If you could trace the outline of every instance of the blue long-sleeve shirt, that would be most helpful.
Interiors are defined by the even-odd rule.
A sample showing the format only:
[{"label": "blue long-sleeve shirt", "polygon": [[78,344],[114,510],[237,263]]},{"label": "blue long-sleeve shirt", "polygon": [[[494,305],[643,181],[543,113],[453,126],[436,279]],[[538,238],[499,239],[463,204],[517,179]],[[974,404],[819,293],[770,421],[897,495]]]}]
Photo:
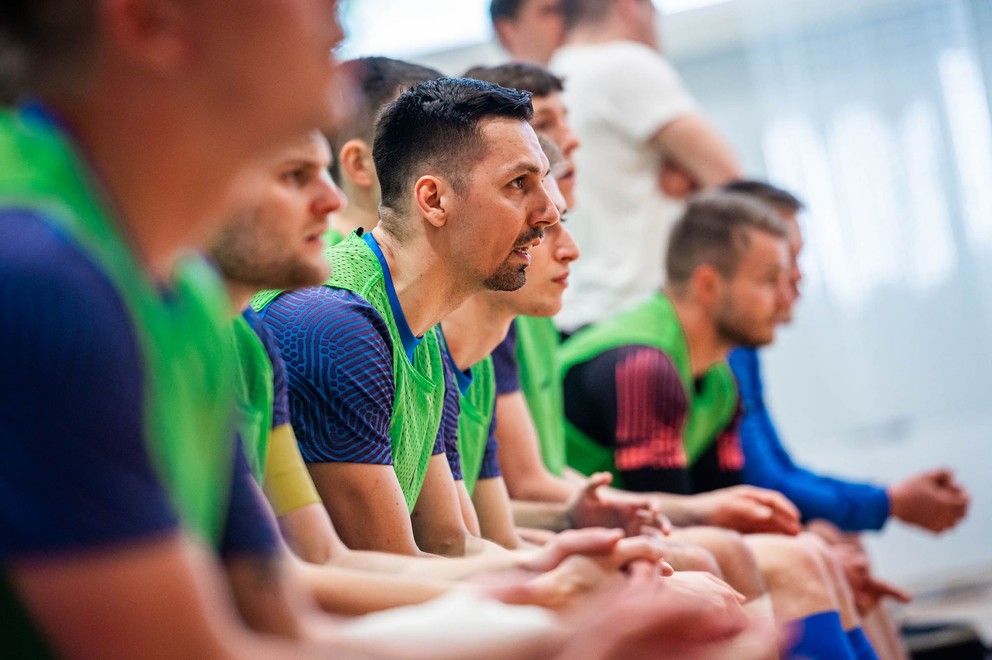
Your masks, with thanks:
[{"label": "blue long-sleeve shirt", "polygon": [[881,529],[890,514],[889,500],[885,489],[871,484],[851,482],[817,474],[794,463],[782,443],[764,401],[758,355],[755,349],[739,348],[731,352],[729,361],[738,383],[745,414],[740,427],[740,434],[745,460],[743,476],[746,483],[780,492],[791,500],[799,509],[804,519],[824,519],[847,531],[874,530]]}]

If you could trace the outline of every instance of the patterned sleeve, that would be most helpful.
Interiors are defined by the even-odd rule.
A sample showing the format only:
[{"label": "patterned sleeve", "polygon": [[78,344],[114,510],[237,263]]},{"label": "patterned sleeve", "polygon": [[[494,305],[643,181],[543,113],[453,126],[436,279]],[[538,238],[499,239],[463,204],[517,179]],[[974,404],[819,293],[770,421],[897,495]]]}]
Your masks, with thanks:
[{"label": "patterned sleeve", "polygon": [[447,350],[442,350],[442,360],[444,368],[445,391],[441,424],[439,430],[433,453],[435,455],[443,451],[446,456],[454,480],[463,480],[460,455],[457,445],[458,419],[460,412],[459,391],[455,382],[452,364]]},{"label": "patterned sleeve", "polygon": [[498,445],[495,432],[496,430],[496,419],[494,415],[489,428],[489,433],[483,456],[479,479],[497,478],[502,476],[497,456],[498,450]]},{"label": "patterned sleeve", "polygon": [[516,356],[516,324],[512,323],[506,337],[492,352],[493,365],[496,383],[496,392],[497,396],[521,390],[519,379],[519,371]]},{"label": "patterned sleeve", "polygon": [[385,322],[375,309],[361,297],[349,291],[324,287],[316,287],[285,294],[276,299],[261,315],[274,336],[286,366],[290,416],[304,460],[308,462],[345,462],[391,465],[392,453],[389,429],[395,390],[392,371],[391,339]]},{"label": "patterned sleeve", "polygon": [[605,352],[593,359],[570,369],[565,382],[565,398],[566,414],[572,423],[593,439],[614,450],[615,465],[623,478],[625,488],[632,490],[689,493],[691,488],[680,430],[687,411],[687,401],[677,371],[668,357],[656,348],[641,346],[627,346]]}]

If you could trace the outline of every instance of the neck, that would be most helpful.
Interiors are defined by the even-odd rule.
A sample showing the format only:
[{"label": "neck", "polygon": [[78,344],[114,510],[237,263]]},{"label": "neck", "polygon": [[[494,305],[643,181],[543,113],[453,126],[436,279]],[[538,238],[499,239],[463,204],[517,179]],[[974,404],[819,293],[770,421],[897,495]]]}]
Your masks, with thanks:
[{"label": "neck", "polygon": [[666,290],[666,294],[672,302],[685,334],[689,350],[691,368],[694,377],[699,377],[715,364],[726,359],[732,347],[719,336],[711,316],[707,311],[689,296],[677,296]]},{"label": "neck", "polygon": [[496,308],[486,300],[490,296],[476,295],[466,300],[463,304],[442,320],[442,329],[457,368],[462,371],[466,371],[490,354],[505,337],[514,318],[513,314]]},{"label": "neck", "polygon": [[458,307],[471,295],[481,290],[481,285],[469,283],[466,278],[451,270],[451,260],[444,254],[438,252],[435,245],[423,233],[417,232],[401,245],[380,223],[372,232],[382,251],[388,265],[399,302],[411,331],[419,337]]},{"label": "neck", "polygon": [[235,317],[243,312],[248,306],[252,297],[258,292],[258,288],[238,282],[225,277],[224,279],[231,302],[231,316]]},{"label": "neck", "polygon": [[378,223],[377,210],[373,209],[368,209],[359,204],[352,203],[353,197],[348,194],[349,203],[345,207],[331,215],[331,227],[339,231],[342,235],[346,236],[360,227],[367,231],[371,231]]},{"label": "neck", "polygon": [[228,194],[243,163],[250,155],[217,141],[182,119],[182,113],[144,103],[125,94],[95,94],[85,99],[73,99],[71,103],[50,102],[73,130],[83,151],[103,183],[116,212],[113,219],[155,280],[168,282],[180,255],[188,250],[203,250],[210,241],[215,218],[222,217]]}]

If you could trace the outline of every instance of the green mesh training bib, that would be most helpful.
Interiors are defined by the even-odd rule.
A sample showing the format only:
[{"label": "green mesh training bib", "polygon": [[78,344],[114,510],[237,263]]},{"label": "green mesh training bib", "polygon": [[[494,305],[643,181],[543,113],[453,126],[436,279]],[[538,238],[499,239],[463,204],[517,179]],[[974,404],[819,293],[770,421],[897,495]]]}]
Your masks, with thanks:
[{"label": "green mesh training bib", "polygon": [[471,367],[472,381],[467,392],[459,397],[460,406],[457,433],[457,445],[460,456],[464,484],[470,495],[474,493],[474,489],[479,478],[495,407],[495,379],[491,355]]},{"label": "green mesh training bib", "polygon": [[91,174],[66,137],[45,118],[16,111],[0,111],[0,207],[35,210],[65,233],[105,273],[131,315],[144,367],[144,440],[153,463],[185,528],[209,543],[218,544],[226,511],[232,461],[233,373],[227,332],[229,300],[213,269],[198,258],[190,257],[177,266],[170,295],[164,299],[112,221],[112,206],[99,194]]},{"label": "green mesh training bib", "polygon": [[[440,425],[443,408],[444,378],[441,353],[435,329],[429,330],[415,349],[413,365],[407,358],[386,289],[383,269],[374,252],[357,233],[353,233],[327,251],[333,273],[325,286],[349,290],[362,297],[377,310],[389,329],[392,346],[392,366],[395,394],[389,432],[392,444],[393,467],[411,513],[421,489]],[[252,299],[252,306],[259,311],[272,302],[282,292],[264,292]]]},{"label": "green mesh training bib", "polygon": [[269,440],[272,429],[274,395],[273,366],[261,340],[245,319],[239,315],[233,320],[228,329],[236,360],[235,383],[237,398],[237,425],[249,465],[258,484],[263,483]]},{"label": "green mesh training bib", "polygon": [[566,462],[566,453],[563,398],[558,366],[559,334],[550,318],[520,316],[515,320],[516,336],[516,356],[521,390],[525,398],[537,432],[542,459],[547,469],[556,476],[562,476]]},{"label": "green mesh training bib", "polygon": [[[654,347],[666,354],[676,367],[687,399],[688,413],[680,435],[690,467],[715,440],[718,434],[730,421],[736,411],[737,390],[735,381],[727,362],[720,362],[709,369],[702,377],[698,395],[692,372],[687,341],[680,321],[670,300],[659,292],[639,305],[578,333],[563,344],[560,353],[562,379],[573,366],[588,361],[609,350],[629,345]],[[619,481],[620,477],[615,467],[613,451],[588,437],[565,419],[568,462],[576,469],[586,474],[601,470],[610,470]]]}]

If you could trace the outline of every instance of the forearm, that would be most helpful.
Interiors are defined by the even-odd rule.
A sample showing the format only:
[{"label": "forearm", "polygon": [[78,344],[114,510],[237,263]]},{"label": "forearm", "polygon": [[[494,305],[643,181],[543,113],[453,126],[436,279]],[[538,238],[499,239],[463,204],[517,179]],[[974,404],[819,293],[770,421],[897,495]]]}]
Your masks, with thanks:
[{"label": "forearm", "polygon": [[301,563],[299,569],[314,598],[324,611],[342,615],[360,615],[395,607],[420,604],[447,592],[454,588],[450,582],[395,574],[389,575],[387,571],[371,570],[367,567],[346,568],[334,565],[315,566]]},{"label": "forearm", "polygon": [[643,493],[653,499],[657,504],[661,513],[667,517],[674,526],[684,527],[708,524],[710,517],[703,507],[691,496],[659,492]]},{"label": "forearm", "polygon": [[425,555],[415,557],[368,551],[348,551],[333,558],[332,564],[341,567],[402,576],[417,576],[424,579],[451,582],[457,581],[477,575],[522,567],[526,556],[515,552],[485,553],[467,557],[453,558]]},{"label": "forearm", "polygon": [[511,500],[514,521],[517,526],[535,528],[558,532],[571,528],[568,503]]}]

